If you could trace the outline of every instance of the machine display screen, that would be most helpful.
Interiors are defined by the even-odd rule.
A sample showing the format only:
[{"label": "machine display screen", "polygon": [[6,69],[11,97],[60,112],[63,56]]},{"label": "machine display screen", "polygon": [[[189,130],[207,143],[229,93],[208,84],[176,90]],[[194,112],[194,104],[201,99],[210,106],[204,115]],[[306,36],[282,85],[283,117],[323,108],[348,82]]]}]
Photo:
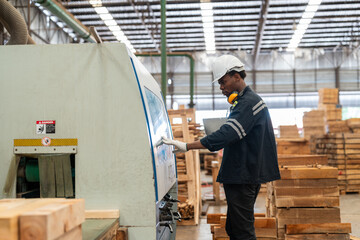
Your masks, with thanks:
[{"label": "machine display screen", "polygon": [[170,128],[165,107],[162,101],[153,92],[146,88],[145,87],[145,91],[150,113],[151,120],[149,121],[152,126],[152,138],[154,149],[154,153],[157,158],[159,164],[163,163],[168,160],[173,159],[172,147],[164,144],[160,145],[156,144],[161,141],[161,137],[163,136],[167,138],[171,138],[171,132]]}]

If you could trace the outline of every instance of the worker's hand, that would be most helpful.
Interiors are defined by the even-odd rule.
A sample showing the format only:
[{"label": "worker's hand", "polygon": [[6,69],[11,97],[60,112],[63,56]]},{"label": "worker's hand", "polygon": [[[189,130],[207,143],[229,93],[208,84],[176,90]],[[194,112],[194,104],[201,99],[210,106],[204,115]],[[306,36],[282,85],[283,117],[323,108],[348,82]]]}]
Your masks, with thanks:
[{"label": "worker's hand", "polygon": [[168,145],[172,145],[175,146],[175,151],[174,149],[173,153],[177,153],[186,152],[188,151],[187,146],[188,145],[184,142],[179,141],[170,139],[163,137],[162,138],[162,142]]}]

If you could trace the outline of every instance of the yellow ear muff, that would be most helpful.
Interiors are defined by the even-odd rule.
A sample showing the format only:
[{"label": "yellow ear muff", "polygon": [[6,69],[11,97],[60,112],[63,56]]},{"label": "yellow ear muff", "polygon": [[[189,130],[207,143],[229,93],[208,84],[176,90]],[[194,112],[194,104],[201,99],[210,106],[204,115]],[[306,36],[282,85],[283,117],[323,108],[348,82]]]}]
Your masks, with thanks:
[{"label": "yellow ear muff", "polygon": [[228,102],[231,104],[234,104],[235,100],[236,101],[238,97],[238,93],[239,92],[235,91],[233,92],[232,92],[228,98]]}]

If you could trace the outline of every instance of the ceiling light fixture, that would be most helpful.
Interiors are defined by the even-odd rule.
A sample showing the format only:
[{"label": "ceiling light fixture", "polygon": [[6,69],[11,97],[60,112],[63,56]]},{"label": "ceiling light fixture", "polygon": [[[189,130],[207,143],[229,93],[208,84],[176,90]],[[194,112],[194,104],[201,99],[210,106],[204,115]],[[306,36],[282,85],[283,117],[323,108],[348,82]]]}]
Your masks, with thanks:
[{"label": "ceiling light fixture", "polygon": [[215,42],[214,24],[213,19],[213,10],[211,2],[207,2],[203,1],[200,4],[202,18],[204,35],[205,41],[206,52],[209,54],[214,54],[216,49]]},{"label": "ceiling light fixture", "polygon": [[304,12],[303,13],[302,17],[299,22],[292,37],[292,38],[289,43],[286,50],[290,52],[294,52],[298,45],[301,41],[301,40],[313,18],[322,0],[309,0],[308,4]]},{"label": "ceiling light fixture", "polygon": [[114,19],[112,15],[111,15],[106,7],[102,6],[102,1],[100,0],[90,0],[89,2],[93,7],[96,12],[104,22],[105,24],[113,34],[116,38],[119,41],[125,44],[129,49],[131,51],[135,54],[136,51],[130,41],[129,41],[120,27]]}]

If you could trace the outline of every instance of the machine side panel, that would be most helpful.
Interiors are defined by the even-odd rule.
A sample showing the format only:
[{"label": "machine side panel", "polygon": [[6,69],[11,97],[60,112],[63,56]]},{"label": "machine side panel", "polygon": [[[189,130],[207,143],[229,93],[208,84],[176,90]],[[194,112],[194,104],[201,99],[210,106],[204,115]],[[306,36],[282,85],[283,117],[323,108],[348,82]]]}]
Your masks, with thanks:
[{"label": "machine side panel", "polygon": [[39,120],[56,120],[56,133],[47,136],[51,138],[78,138],[78,143],[75,168],[76,184],[75,190],[77,198],[85,198],[86,209],[120,209],[120,225],[145,226],[155,226],[155,196],[154,179],[149,140],[144,111],[135,77],[127,50],[123,44],[90,44],[76,45],[67,45],[6,46],[0,48],[0,79],[0,109],[2,109],[0,130],[2,134],[0,138],[0,187],[3,187],[13,153],[13,139],[42,138],[35,131],[35,122]]},{"label": "machine side panel", "polygon": [[133,58],[134,65],[136,70],[137,77],[140,84],[147,111],[152,143],[152,148],[155,158],[156,174],[157,180],[156,182],[158,190],[158,201],[169,191],[176,181],[176,164],[174,154],[172,153],[173,147],[166,145],[159,145],[162,136],[169,138],[172,136],[171,126],[170,126],[166,109],[159,86],[155,80],[147,70],[140,62],[137,58]]}]

